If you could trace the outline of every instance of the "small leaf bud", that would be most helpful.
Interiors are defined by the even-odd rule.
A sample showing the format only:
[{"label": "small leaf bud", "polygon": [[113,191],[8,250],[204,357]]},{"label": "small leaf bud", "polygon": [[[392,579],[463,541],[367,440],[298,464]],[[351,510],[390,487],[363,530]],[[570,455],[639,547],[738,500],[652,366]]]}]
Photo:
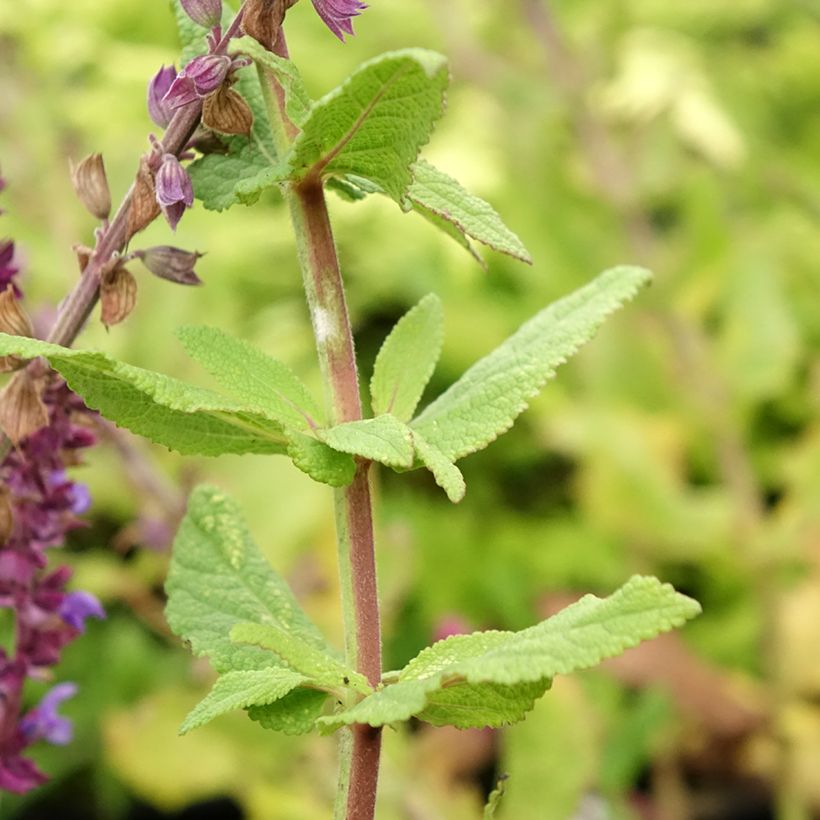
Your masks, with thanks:
[{"label": "small leaf bud", "polygon": [[88,211],[98,219],[103,220],[107,219],[111,210],[111,197],[102,155],[98,153],[89,155],[77,165],[70,163],[71,177],[76,194]]},{"label": "small leaf bud", "polygon": [[203,112],[202,121],[207,127],[224,134],[241,135],[249,135],[253,122],[253,114],[248,104],[239,93],[226,86],[222,86],[215,92],[206,97],[203,106]]},{"label": "small leaf bud", "polygon": [[222,15],[222,0],[180,0],[182,7],[191,19],[200,26],[211,29],[220,24]]},{"label": "small leaf bud", "polygon": [[47,425],[49,420],[47,408],[41,399],[39,386],[27,371],[23,370],[15,374],[0,394],[0,426],[11,441],[16,445],[24,438]]},{"label": "small leaf bud", "polygon": [[118,265],[103,277],[100,286],[101,316],[102,322],[108,327],[120,323],[130,314],[136,304],[137,286],[135,278],[124,266]]},{"label": "small leaf bud", "polygon": [[190,252],[170,246],[155,246],[136,253],[148,270],[158,277],[181,285],[198,285],[203,282],[194,271],[194,267],[199,258],[203,255],[197,252]]}]

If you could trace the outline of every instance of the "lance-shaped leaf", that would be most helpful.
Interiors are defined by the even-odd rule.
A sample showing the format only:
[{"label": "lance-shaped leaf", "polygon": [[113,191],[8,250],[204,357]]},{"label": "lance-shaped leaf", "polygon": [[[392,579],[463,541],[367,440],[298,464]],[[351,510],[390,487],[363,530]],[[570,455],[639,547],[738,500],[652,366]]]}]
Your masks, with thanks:
[{"label": "lance-shaped leaf", "polygon": [[313,730],[329,696],[326,692],[309,688],[299,687],[281,699],[268,705],[259,705],[248,707],[248,716],[266,729],[283,733],[287,735],[303,735]]},{"label": "lance-shaped leaf", "polygon": [[287,366],[249,344],[218,329],[204,326],[186,326],[177,330],[177,334],[189,355],[211,373],[225,390],[248,406],[254,408],[279,421],[287,428],[310,430],[317,423],[322,424],[322,411],[305,386]]},{"label": "lance-shaped leaf", "polygon": [[187,512],[175,538],[166,589],[168,596],[166,616],[173,631],[189,643],[195,655],[207,655],[217,672],[255,670],[285,665],[277,656],[258,647],[234,643],[230,638],[231,629],[238,624],[249,622],[270,625],[286,631],[318,651],[331,656],[334,652],[302,610],[285,581],[272,569],[253,541],[236,503],[219,489],[200,485],[190,496]]},{"label": "lance-shaped leaf", "polygon": [[305,676],[317,685],[322,686],[343,688],[348,687],[364,694],[369,694],[372,690],[364,676],[354,671],[337,658],[316,647],[289,631],[270,624],[248,623],[239,623],[232,628],[230,635],[232,641],[256,646],[274,653],[289,667]]},{"label": "lance-shaped leaf", "polygon": [[289,440],[287,452],[295,466],[317,481],[335,487],[347,486],[352,482],[355,475],[356,465],[352,456],[335,450],[323,442],[309,436],[289,430]]},{"label": "lance-shaped leaf", "polygon": [[318,724],[331,729],[357,722],[377,726],[415,716],[437,724],[448,723],[459,727],[495,725],[520,719],[557,674],[566,674],[595,665],[645,640],[683,624],[701,611],[698,603],[652,577],[636,576],[615,593],[604,600],[590,594],[544,622],[520,632],[489,632],[454,636],[425,649],[399,673],[398,680],[336,715],[320,718]]},{"label": "lance-shaped leaf", "polygon": [[288,442],[281,424],[275,419],[269,419],[240,402],[166,376],[122,363],[103,353],[74,350],[32,339],[0,334],[0,356],[12,354],[27,358],[43,356],[62,374],[73,391],[80,395],[88,406],[119,425],[184,454],[219,455],[225,453],[285,453]]},{"label": "lance-shaped leaf", "polygon": [[438,449],[425,440],[423,436],[417,431],[413,431],[413,438],[416,455],[431,472],[436,482],[446,493],[451,502],[457,503],[463,499],[466,489],[464,478],[457,466],[451,461]]},{"label": "lance-shaped leaf", "polygon": [[235,710],[256,706],[264,707],[282,699],[298,687],[309,682],[308,678],[288,668],[269,667],[264,669],[227,672],[219,677],[208,695],[187,715],[178,732],[184,734],[209,722],[217,717]]},{"label": "lance-shaped leaf", "polygon": [[453,385],[425,409],[410,425],[452,461],[483,448],[508,429],[546,382],[555,375],[556,369],[593,337],[604,320],[650,280],[651,274],[643,268],[621,266],[608,270],[588,285],[541,311],[495,350],[472,367]]},{"label": "lance-shaped leaf", "polygon": [[[235,41],[236,49],[248,55],[263,69],[272,72],[283,90],[285,97],[285,109],[286,113],[294,125],[300,128],[310,113],[311,101],[298,69],[292,61],[281,58],[266,49],[252,37],[246,36]],[[268,93],[268,86],[262,85],[263,92]]]},{"label": "lance-shaped leaf", "polygon": [[413,181],[406,196],[413,208],[437,227],[442,229],[475,255],[468,238],[472,238],[495,250],[531,264],[532,258],[516,234],[507,227],[493,207],[480,198],[469,193],[454,179],[423,160],[418,160],[413,169]]},{"label": "lance-shaped leaf", "polygon": [[440,300],[433,294],[429,294],[399,320],[386,339],[377,356],[370,385],[373,409],[376,414],[389,413],[401,421],[410,421],[438,360],[443,340],[443,310]]},{"label": "lance-shaped leaf", "polygon": [[384,54],[362,65],[345,83],[316,102],[295,141],[288,161],[291,172],[297,179],[311,173],[340,176],[355,174],[375,183],[390,196],[400,203],[412,181],[411,169],[421,147],[428,141],[435,122],[442,115],[445,91],[449,80],[446,59],[438,54],[418,48]]},{"label": "lance-shaped leaf", "polygon": [[409,468],[413,465],[414,455],[413,437],[408,427],[389,414],[383,414],[374,418],[345,423],[329,428],[316,431],[317,436],[333,449],[396,468]]}]

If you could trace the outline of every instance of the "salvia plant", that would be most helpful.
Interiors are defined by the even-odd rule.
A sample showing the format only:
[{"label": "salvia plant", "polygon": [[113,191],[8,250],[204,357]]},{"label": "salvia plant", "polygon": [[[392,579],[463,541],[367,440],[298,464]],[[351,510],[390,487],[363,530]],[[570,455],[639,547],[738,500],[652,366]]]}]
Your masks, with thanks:
[{"label": "salvia plant", "polygon": [[[383,671],[370,476],[375,464],[400,472],[427,469],[450,500],[458,504],[467,489],[457,461],[486,447],[507,430],[561,365],[592,338],[607,316],[637,295],[651,275],[639,267],[616,266],[533,317],[423,409],[418,407],[442,348],[444,309],[436,294],[428,294],[399,321],[382,344],[369,386],[370,416],[365,416],[343,284],[325,198],[328,190],[352,203],[377,194],[415,212],[480,260],[476,243],[529,264],[529,253],[492,207],[419,155],[445,108],[449,73],[445,57],[420,48],[388,52],[367,62],[317,101],[310,98],[286,46],[283,23],[295,0],[247,0],[235,15],[218,0],[178,0],[175,9],[183,44],[182,69],[162,66],[148,85],[148,111],[164,136],[151,136],[131,187],[114,216],[102,158],[94,154],[71,169],[78,198],[100,222],[94,248],[77,247],[82,274],[45,341],[34,339],[13,281],[13,247],[3,244],[1,357],[15,374],[3,392],[2,422],[6,435],[0,564],[0,605],[15,610],[17,654],[0,656],[0,788],[23,792],[44,778],[21,754],[34,740],[68,741],[69,728],[56,712],[57,703],[74,692],[71,683],[57,684],[31,712],[21,712],[22,682],[56,663],[60,648],[82,630],[84,617],[104,615],[96,601],[83,592],[65,592],[66,571],[45,569],[44,549],[58,544],[88,504],[81,487],[66,478],[67,455],[94,442],[82,420],[92,411],[183,455],[264,454],[283,456],[334,494],[345,647],[331,646],[256,546],[235,501],[213,486],[195,488],[176,537],[167,584],[167,622],[196,655],[206,655],[218,676],[210,693],[181,722],[183,734],[233,710],[243,710],[263,728],[291,735],[318,732],[338,737],[340,769],[335,818],[365,820],[374,816],[382,727],[413,719],[458,727],[496,727],[522,720],[558,675],[584,669],[696,616],[699,605],[653,577],[635,576],[606,599],[589,595],[529,629],[452,635],[425,649],[400,670]],[[70,348],[98,300],[105,325],[121,322],[134,306],[137,280],[126,265],[138,259],[154,274],[180,284],[199,284],[194,268],[200,254],[169,246],[129,250],[135,236],[161,214],[173,230],[197,197],[210,210],[253,204],[267,188],[277,188],[290,211],[325,394],[315,397],[287,366],[242,340],[209,326],[182,326],[177,335],[186,352],[215,378],[216,391],[130,365],[105,353]],[[366,6],[359,0],[311,0],[330,32],[343,41]],[[491,817],[502,794],[499,787],[486,808]]]}]

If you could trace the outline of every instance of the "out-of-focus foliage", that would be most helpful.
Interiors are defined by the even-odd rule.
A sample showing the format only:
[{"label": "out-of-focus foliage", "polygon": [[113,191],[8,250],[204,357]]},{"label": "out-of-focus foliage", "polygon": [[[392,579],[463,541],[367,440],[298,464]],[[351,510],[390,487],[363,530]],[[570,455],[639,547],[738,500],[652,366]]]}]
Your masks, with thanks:
[{"label": "out-of-focus foliage", "polygon": [[[679,638],[655,642],[578,681],[558,681],[526,723],[505,732],[428,729],[387,733],[379,818],[478,818],[500,771],[510,773],[498,818],[563,818],[608,807],[614,817],[635,817],[649,805],[662,817],[748,817],[777,796],[784,811],[820,811],[820,665],[820,124],[820,10],[814,0],[623,0],[616,2],[381,0],[357,20],[358,35],[342,47],[303,2],[289,16],[289,44],[312,96],[332,88],[357,64],[387,49],[422,45],[451,55],[453,82],[447,114],[426,153],[436,165],[491,202],[534,254],[533,268],[493,254],[486,273],[459,247],[383,199],[331,203],[365,382],[388,328],[427,292],[436,291],[444,306],[447,337],[428,395],[436,395],[540,308],[615,263],[640,263],[655,270],[655,283],[557,376],[504,441],[461,462],[469,492],[457,508],[448,503],[426,472],[382,476],[378,541],[388,668],[400,668],[454,616],[470,627],[525,628],[581,592],[609,593],[635,572],[654,572],[702,602],[705,614]],[[41,817],[145,818],[228,797],[252,820],[326,818],[336,786],[332,741],[277,737],[237,714],[179,739],[177,725],[213,681],[168,635],[158,593],[168,562],[131,523],[139,516],[155,519],[172,493],[202,477],[226,487],[240,502],[267,557],[290,581],[313,619],[340,645],[330,493],[283,461],[262,457],[187,459],[132,443],[163,477],[158,489],[114,447],[98,449],[82,474],[95,498],[92,522],[67,552],[81,586],[100,594],[112,615],[67,652],[59,677],[80,682],[80,695],[68,707],[80,730],[70,750],[45,751],[41,765],[56,776],[52,786],[27,798],[2,799],[2,820]],[[116,3],[1,0],[0,5],[0,157],[5,179],[3,228],[26,252],[28,306],[43,322],[77,277],[71,244],[89,241],[93,223],[73,199],[67,160],[102,151],[115,197],[125,191],[151,128],[144,104],[147,78],[177,57],[173,17],[163,0],[122,0]],[[209,254],[197,266],[206,286],[186,290],[143,276],[135,314],[107,334],[95,320],[81,339],[138,365],[197,379],[172,329],[186,323],[222,326],[288,363],[319,394],[311,337],[285,211],[270,191],[254,207],[219,215],[197,207],[183,219],[174,243]],[[145,245],[169,243],[168,227],[158,222],[145,234]],[[240,816],[220,802],[216,817]]]}]

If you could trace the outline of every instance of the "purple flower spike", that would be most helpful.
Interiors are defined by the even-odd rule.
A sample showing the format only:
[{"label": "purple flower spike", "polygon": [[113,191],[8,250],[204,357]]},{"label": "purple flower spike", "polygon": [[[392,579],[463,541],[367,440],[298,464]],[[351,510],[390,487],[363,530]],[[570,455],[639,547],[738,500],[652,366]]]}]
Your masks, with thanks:
[{"label": "purple flower spike", "polygon": [[167,128],[173,115],[173,108],[163,99],[171,87],[177,75],[176,67],[172,65],[167,67],[163,65],[149,83],[147,101],[150,118],[161,128]]},{"label": "purple flower spike", "polygon": [[186,171],[175,156],[171,154],[165,154],[160,167],[156,175],[156,199],[173,231],[174,231],[185,210],[193,205],[193,191],[191,181]]},{"label": "purple flower spike", "polygon": [[220,24],[222,15],[222,0],[180,0],[182,7],[191,19],[200,26],[210,29]]},{"label": "purple flower spike", "polygon": [[65,745],[71,741],[73,733],[73,723],[68,719],[57,714],[57,708],[64,701],[74,696],[78,690],[75,683],[63,683],[55,686],[43,697],[39,705],[24,716],[20,724],[21,730],[28,743],[43,739],[55,745]]},{"label": "purple flower spike", "polygon": [[58,611],[59,615],[65,623],[82,633],[85,633],[85,620],[89,617],[94,617],[101,620],[106,618],[106,614],[102,606],[95,596],[85,591],[74,591],[66,595]]},{"label": "purple flower spike", "polygon": [[361,0],[312,0],[315,9],[326,25],[344,43],[345,35],[354,35],[352,18],[359,15],[368,6]]},{"label": "purple flower spike", "polygon": [[231,58],[224,55],[206,55],[195,58],[189,62],[172,83],[163,100],[166,105],[173,109],[186,105],[215,91],[223,84],[231,67]]}]

